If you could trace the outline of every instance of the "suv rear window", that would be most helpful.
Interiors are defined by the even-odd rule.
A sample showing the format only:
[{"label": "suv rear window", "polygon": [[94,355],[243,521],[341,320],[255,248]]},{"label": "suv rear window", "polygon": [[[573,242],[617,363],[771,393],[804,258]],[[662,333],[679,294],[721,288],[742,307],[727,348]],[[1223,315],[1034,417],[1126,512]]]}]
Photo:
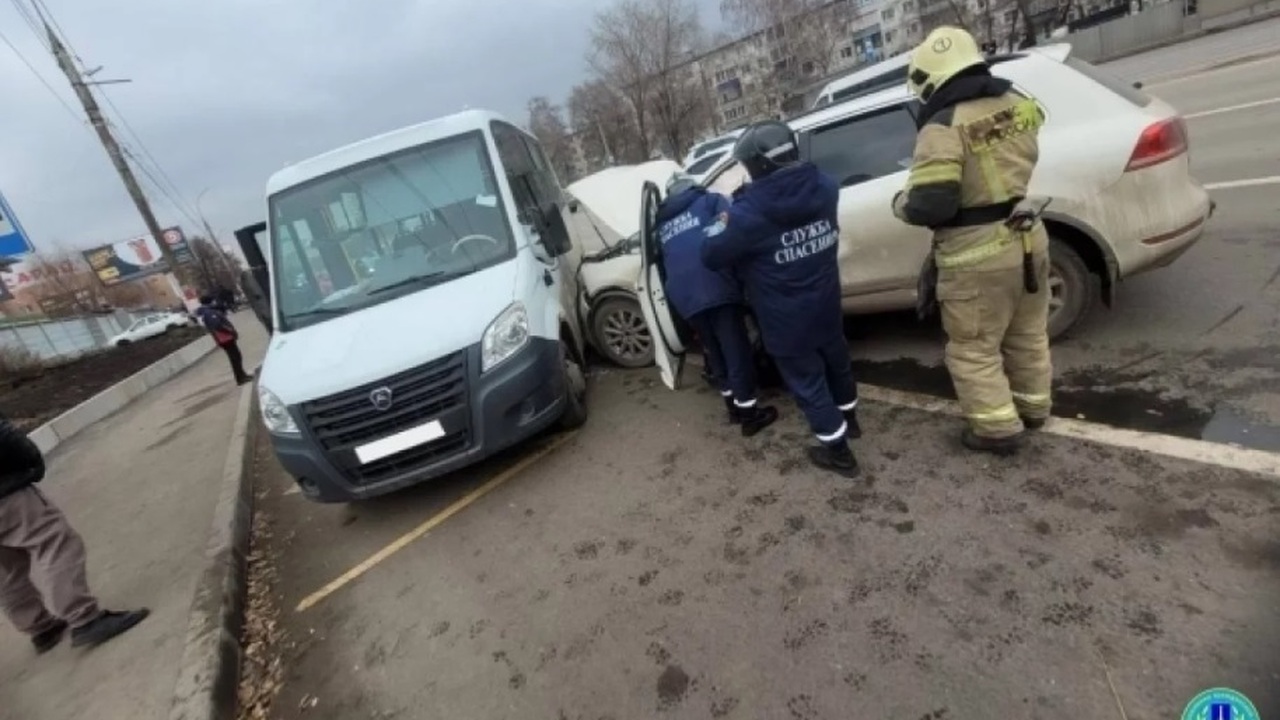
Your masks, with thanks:
[{"label": "suv rear window", "polygon": [[1146,107],[1151,101],[1151,97],[1127,82],[1094,65],[1078,58],[1069,56],[1065,61],[1066,65],[1105,87],[1138,107]]}]

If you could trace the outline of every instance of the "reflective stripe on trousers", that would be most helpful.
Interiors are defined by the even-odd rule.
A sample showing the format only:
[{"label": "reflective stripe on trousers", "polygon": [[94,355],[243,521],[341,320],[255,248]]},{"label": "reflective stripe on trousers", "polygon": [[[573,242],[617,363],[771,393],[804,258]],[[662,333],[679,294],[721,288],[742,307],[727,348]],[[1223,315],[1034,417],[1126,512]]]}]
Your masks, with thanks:
[{"label": "reflective stripe on trousers", "polygon": [[935,252],[935,263],[939,269],[958,269],[973,266],[998,255],[1015,239],[1015,234],[1007,229],[1004,224],[996,225],[996,231],[991,238],[970,248],[952,253],[948,253],[940,250]]}]

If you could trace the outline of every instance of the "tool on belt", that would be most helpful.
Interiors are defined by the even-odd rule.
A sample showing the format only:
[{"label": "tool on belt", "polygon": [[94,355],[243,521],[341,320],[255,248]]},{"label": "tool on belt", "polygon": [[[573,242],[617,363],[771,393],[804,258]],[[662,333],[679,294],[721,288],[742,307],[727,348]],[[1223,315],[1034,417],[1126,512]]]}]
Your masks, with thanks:
[{"label": "tool on belt", "polygon": [[1031,232],[1052,199],[1032,197],[1020,200],[1004,224],[1006,228],[1020,236],[1023,248],[1023,257],[1022,261],[1024,281],[1024,289],[1031,294],[1037,293],[1039,289],[1032,253],[1032,237]]}]

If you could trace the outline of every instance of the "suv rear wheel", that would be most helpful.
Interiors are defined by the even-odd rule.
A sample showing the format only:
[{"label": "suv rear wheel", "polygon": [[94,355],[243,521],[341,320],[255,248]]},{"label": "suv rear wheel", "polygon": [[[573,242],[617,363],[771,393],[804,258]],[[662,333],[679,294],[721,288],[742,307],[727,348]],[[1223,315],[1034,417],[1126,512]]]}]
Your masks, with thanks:
[{"label": "suv rear wheel", "polygon": [[1098,281],[1077,252],[1063,240],[1050,237],[1050,268],[1048,285],[1049,297],[1048,335],[1051,341],[1058,339],[1082,321],[1088,314],[1098,295]]}]

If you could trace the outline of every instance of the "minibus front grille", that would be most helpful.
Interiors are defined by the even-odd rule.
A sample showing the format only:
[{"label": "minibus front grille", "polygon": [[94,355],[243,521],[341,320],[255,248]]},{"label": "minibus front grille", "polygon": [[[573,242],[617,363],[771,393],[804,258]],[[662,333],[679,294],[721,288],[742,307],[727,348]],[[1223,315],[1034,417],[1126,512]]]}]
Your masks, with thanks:
[{"label": "minibus front grille", "polygon": [[[301,410],[308,427],[323,449],[331,453],[343,451],[429,421],[449,411],[467,404],[466,361],[465,353],[460,351],[450,355],[381,380],[303,404]],[[385,395],[389,391],[389,405],[379,408],[374,401],[375,392]]]}]

